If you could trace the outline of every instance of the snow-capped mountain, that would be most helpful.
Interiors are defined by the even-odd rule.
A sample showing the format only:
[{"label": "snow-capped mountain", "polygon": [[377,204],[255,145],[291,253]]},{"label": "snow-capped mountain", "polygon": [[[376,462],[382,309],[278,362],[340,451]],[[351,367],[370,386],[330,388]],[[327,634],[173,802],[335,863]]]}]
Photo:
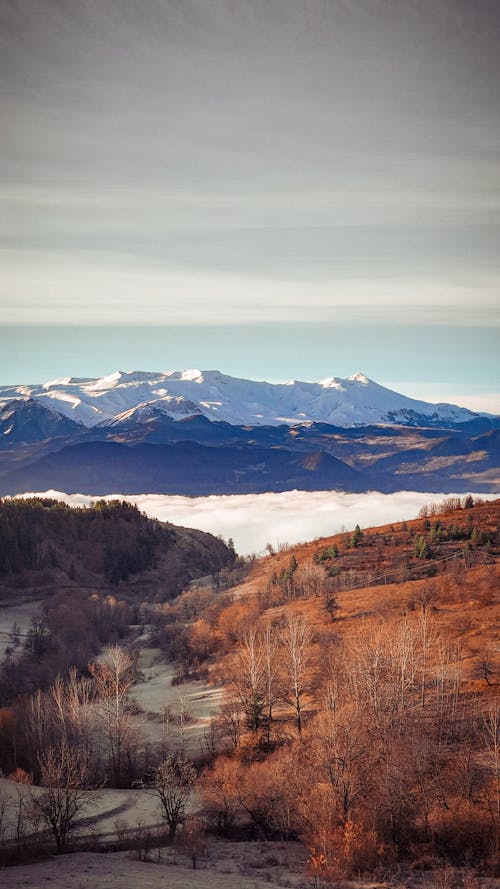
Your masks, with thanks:
[{"label": "snow-capped mountain", "polygon": [[291,381],[278,384],[234,378],[219,372],[191,369],[182,371],[150,372],[116,372],[100,379],[66,377],[41,384],[0,387],[0,406],[15,399],[31,399],[90,428],[105,421],[126,419],[130,412],[144,421],[150,411],[160,411],[175,419],[200,414],[212,420],[221,420],[236,425],[290,425],[315,421],[343,427],[377,423],[411,425],[464,423],[477,418],[478,414],[467,409],[448,404],[434,404],[413,399],[381,386],[359,372],[346,379],[331,377],[314,382]]},{"label": "snow-capped mountain", "polygon": [[145,492],[196,495],[249,493],[289,490],[361,490],[492,491],[498,488],[500,418],[484,416],[450,405],[435,405],[407,398],[358,374],[345,380],[331,377],[314,383],[292,381],[281,385],[235,379],[215,371],[176,371],[161,373],[117,373],[102,379],[61,379],[37,386],[0,388],[0,495],[52,489],[96,494]]},{"label": "snow-capped mountain", "polygon": [[41,442],[45,440],[56,440],[78,434],[81,426],[58,411],[46,407],[34,399],[29,398],[21,400],[15,399],[0,405],[0,449]]}]

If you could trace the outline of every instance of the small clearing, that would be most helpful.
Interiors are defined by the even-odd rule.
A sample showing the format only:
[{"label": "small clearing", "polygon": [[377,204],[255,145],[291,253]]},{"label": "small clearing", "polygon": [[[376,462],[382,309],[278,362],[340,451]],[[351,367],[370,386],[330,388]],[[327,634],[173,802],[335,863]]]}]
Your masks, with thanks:
[{"label": "small clearing", "polygon": [[18,600],[15,604],[0,604],[0,659],[3,659],[7,648],[12,648],[13,644],[10,635],[13,625],[17,624],[21,637],[21,644],[23,641],[22,635],[25,635],[30,627],[33,616],[41,602],[30,599],[23,602]]},{"label": "small clearing", "polygon": [[[223,688],[211,685],[206,681],[191,681],[173,685],[176,674],[175,666],[165,661],[159,648],[145,647],[139,651],[138,668],[144,678],[135,684],[131,690],[131,697],[139,706],[140,711],[137,718],[138,727],[149,742],[163,743],[168,740],[169,746],[178,746],[181,742],[181,732],[184,732],[184,744],[189,754],[195,757],[200,751],[200,745],[205,730],[211,718],[219,709],[223,692]],[[183,717],[183,729],[179,728]]]}]

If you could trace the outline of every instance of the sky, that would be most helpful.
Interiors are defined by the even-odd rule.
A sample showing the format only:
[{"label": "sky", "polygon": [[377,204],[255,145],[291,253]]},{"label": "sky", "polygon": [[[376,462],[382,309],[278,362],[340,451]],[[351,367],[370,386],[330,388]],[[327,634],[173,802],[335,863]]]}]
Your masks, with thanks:
[{"label": "sky", "polygon": [[494,0],[231,0],[5,0],[0,5],[0,309],[1,324],[0,384],[25,383],[69,375],[97,376],[119,369],[160,370],[195,366],[269,381],[345,376],[358,371],[410,395],[500,412],[498,361],[500,314],[500,6]]}]

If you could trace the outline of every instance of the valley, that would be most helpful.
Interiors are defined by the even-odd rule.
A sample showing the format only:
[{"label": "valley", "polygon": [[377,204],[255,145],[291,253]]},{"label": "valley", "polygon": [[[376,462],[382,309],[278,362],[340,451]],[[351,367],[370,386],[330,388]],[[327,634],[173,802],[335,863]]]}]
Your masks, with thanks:
[{"label": "valley", "polygon": [[500,3],[491,0],[10,0],[1,3],[0,268],[0,889],[265,889],[500,889],[500,312]]},{"label": "valley", "polygon": [[[106,698],[69,674],[57,695],[79,696],[71,736],[77,752],[87,719],[94,720],[90,786],[80,792],[98,798],[76,819],[64,854],[49,862],[14,868],[7,876],[39,887],[47,877],[57,885],[69,876],[83,886],[128,887],[132,872],[137,886],[164,879],[181,889],[191,885],[193,860],[207,889],[232,878],[239,885],[314,885],[314,879],[357,887],[362,872],[373,886],[415,887],[440,887],[442,859],[457,886],[493,887],[495,830],[495,750],[499,697],[499,502],[455,497],[440,503],[423,504],[417,519],[371,528],[358,527],[313,542],[270,550],[265,558],[223,569],[216,583],[206,578],[166,598],[144,588],[139,612],[135,604],[141,574],[130,587],[123,579],[108,582],[107,598],[113,596],[116,628],[123,621],[119,643],[101,643],[89,681],[105,681],[107,665],[121,664],[124,759],[118,787],[109,771],[105,788],[99,786],[98,771],[110,769],[98,713],[106,714]],[[0,756],[10,779],[0,782],[4,809],[2,855],[38,856],[49,837],[33,834],[27,805],[22,836],[11,834],[20,797],[13,776],[38,772],[40,752],[67,736],[57,718],[54,680],[47,674],[43,696],[45,740],[30,754],[29,732],[38,731],[41,715],[24,722],[22,702],[4,698],[0,727]],[[182,816],[174,845],[166,839],[152,781],[156,762],[167,756],[189,758],[196,768],[196,790]],[[10,589],[11,607],[26,589],[40,591],[36,570],[46,585],[38,615],[47,615],[54,640],[67,621],[68,592],[56,594],[61,575],[29,567]],[[43,652],[22,653],[23,645],[4,659],[2,683],[4,697],[16,658],[43,658]],[[72,608],[90,594],[73,579]],[[43,793],[20,780],[19,791],[28,801]],[[58,534],[75,512],[63,506]],[[101,874],[96,876],[96,847],[104,858]],[[41,509],[27,500],[25,510]]]}]

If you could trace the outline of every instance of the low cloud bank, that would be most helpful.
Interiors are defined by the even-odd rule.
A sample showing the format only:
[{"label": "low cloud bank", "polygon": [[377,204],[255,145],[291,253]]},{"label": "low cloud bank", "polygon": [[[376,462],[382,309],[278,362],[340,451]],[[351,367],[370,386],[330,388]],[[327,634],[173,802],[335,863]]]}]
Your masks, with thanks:
[{"label": "low cloud bank", "polygon": [[[268,542],[277,548],[280,543],[292,544],[334,534],[342,529],[351,530],[357,523],[363,528],[414,518],[423,504],[440,501],[454,495],[403,491],[391,494],[373,492],[358,494],[322,491],[309,492],[295,491],[249,495],[215,495],[197,498],[153,494],[131,495],[112,494],[101,498],[106,500],[123,499],[135,504],[150,517],[232,538],[237,552],[243,555],[262,552]],[[55,498],[72,506],[87,506],[98,498],[83,494],[70,495],[52,490],[39,494],[25,494],[21,497],[44,496]],[[485,499],[495,499],[498,495],[481,495]]]}]

